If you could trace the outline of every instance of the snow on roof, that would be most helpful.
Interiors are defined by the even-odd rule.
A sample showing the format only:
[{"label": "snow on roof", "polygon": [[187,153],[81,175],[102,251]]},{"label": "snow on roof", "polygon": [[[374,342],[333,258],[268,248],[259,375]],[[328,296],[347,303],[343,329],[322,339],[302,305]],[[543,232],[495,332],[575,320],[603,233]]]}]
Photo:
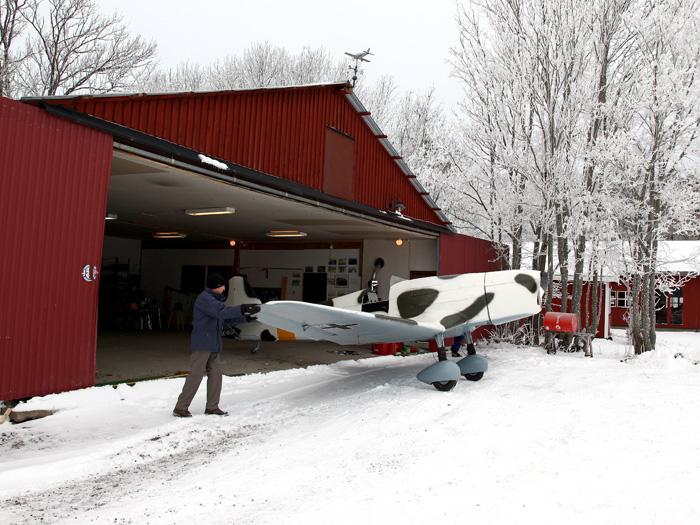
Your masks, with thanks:
[{"label": "snow on roof", "polygon": [[221,90],[208,89],[184,91],[142,92],[137,91],[133,92],[114,92],[94,94],[83,93],[68,95],[40,96],[33,96],[21,97],[23,101],[67,100],[76,99],[113,98],[121,97],[130,98],[137,98],[173,96],[204,95],[219,95],[234,92],[257,91],[272,91],[327,87],[345,87],[350,85],[347,80],[340,80],[328,82],[288,85],[274,85],[230,88]]}]

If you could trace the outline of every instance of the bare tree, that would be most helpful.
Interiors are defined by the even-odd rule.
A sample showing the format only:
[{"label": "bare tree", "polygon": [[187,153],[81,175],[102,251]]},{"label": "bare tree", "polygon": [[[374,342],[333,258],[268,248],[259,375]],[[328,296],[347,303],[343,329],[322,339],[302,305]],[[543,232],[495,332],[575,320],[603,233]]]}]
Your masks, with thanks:
[{"label": "bare tree", "polygon": [[27,56],[15,54],[13,49],[16,39],[20,37],[24,28],[25,22],[23,14],[26,10],[29,4],[29,0],[0,0],[0,96],[12,96],[12,82],[17,64],[21,63]]},{"label": "bare tree", "polygon": [[25,18],[33,31],[28,40],[29,56],[21,65],[18,71],[18,81],[21,91],[28,95],[66,95],[76,93],[102,93],[122,90],[133,85],[137,76],[153,64],[156,56],[156,44],[146,42],[139,36],[131,36],[117,14],[102,16],[93,0],[32,0]]}]

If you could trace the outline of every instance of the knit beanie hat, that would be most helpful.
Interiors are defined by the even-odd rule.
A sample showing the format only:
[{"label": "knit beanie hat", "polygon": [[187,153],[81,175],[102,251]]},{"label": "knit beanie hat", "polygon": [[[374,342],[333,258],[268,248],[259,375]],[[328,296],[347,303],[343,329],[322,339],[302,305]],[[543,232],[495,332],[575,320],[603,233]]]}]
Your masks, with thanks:
[{"label": "knit beanie hat", "polygon": [[207,288],[211,289],[215,289],[225,285],[226,283],[223,277],[219,274],[215,273],[210,273],[207,279]]}]

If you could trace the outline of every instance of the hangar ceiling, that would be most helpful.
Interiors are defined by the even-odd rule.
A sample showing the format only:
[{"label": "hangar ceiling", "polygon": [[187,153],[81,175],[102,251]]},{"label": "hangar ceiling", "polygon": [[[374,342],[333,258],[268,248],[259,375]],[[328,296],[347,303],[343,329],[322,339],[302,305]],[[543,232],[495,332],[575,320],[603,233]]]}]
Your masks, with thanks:
[{"label": "hangar ceiling", "polygon": [[[177,231],[187,233],[187,241],[219,241],[231,239],[253,241],[272,240],[265,235],[270,230],[300,230],[307,233],[306,242],[340,240],[434,238],[429,235],[307,203],[219,181],[198,173],[115,149],[113,155],[111,177],[108,198],[107,213],[118,215],[117,220],[106,221],[105,234],[111,236],[150,240],[153,233],[161,231]],[[233,207],[236,211],[233,215],[191,216],[184,213],[186,209],[213,207]],[[166,239],[163,243],[173,242]]]}]

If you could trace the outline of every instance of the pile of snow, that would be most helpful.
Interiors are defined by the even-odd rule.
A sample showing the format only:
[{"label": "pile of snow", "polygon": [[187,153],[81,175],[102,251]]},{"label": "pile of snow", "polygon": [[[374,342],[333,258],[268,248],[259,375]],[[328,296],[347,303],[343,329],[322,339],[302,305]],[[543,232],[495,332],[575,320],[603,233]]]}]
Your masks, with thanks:
[{"label": "pile of snow", "polygon": [[222,162],[212,158],[206,156],[202,154],[198,154],[199,159],[202,163],[211,165],[219,169],[224,170],[228,170],[229,166]]},{"label": "pile of snow", "polygon": [[56,415],[20,425],[0,426],[0,523],[68,522],[73,523],[423,523],[437,521],[489,523],[699,523],[700,444],[700,333],[659,333],[659,350],[636,358],[619,331],[613,341],[594,341],[594,359],[584,358],[581,353],[548,355],[540,349],[495,345],[478,348],[490,360],[490,369],[481,382],[461,381],[452,392],[441,393],[415,380],[415,374],[435,360],[435,356],[381,357],[292,370],[225,378],[222,407],[232,412],[228,419],[203,415],[204,384],[191,408],[195,417],[177,420],[169,414],[184,379],[163,380],[88,389],[33,399],[18,409],[56,409]]}]

